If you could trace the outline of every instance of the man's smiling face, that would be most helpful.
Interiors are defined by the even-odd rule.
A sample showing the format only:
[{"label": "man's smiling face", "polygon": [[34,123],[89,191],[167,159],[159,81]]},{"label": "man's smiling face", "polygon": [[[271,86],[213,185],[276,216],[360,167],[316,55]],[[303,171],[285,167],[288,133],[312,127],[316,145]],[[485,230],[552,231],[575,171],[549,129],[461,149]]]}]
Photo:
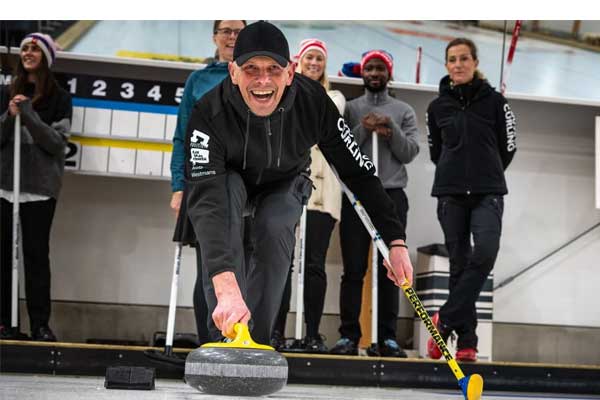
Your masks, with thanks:
[{"label": "man's smiling face", "polygon": [[289,62],[286,67],[282,67],[276,61],[269,57],[262,56],[258,56],[250,59],[240,66],[235,63],[230,63],[229,68],[230,75],[233,83],[238,86],[242,96],[246,104],[253,113],[258,116],[267,116],[273,113],[279,104],[285,90],[285,87],[291,85],[293,79],[294,73]]},{"label": "man's smiling face", "polygon": [[363,80],[365,85],[367,89],[373,92],[379,92],[385,89],[390,79],[390,75],[386,65],[381,59],[377,58],[371,58],[364,66],[362,73]]}]

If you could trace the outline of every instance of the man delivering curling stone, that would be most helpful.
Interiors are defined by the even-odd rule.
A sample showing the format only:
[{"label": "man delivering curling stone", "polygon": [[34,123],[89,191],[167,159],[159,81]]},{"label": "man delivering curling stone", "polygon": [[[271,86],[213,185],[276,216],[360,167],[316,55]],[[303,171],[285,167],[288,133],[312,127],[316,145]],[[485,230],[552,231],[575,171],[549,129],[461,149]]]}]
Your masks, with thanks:
[{"label": "man delivering curling stone", "polygon": [[[390,249],[389,277],[398,285],[406,278],[411,284],[413,270],[404,241],[405,233],[392,202],[375,176],[372,162],[363,155],[335,105],[319,83],[296,73],[289,59],[289,44],[280,29],[267,22],[261,21],[249,25],[240,32],[234,48],[234,62],[229,64],[230,76],[197,102],[191,114],[186,137],[186,176],[189,187],[187,202],[189,216],[199,241],[206,283],[213,286],[206,291],[215,326],[226,336],[232,336],[235,322],[250,323],[252,337],[259,343],[269,343],[272,325],[279,307],[295,243],[294,229],[300,218],[303,204],[310,197],[311,185],[308,171],[311,147],[316,143],[344,182],[362,202]],[[244,215],[251,212],[253,252],[249,260],[245,260],[243,247]]]}]

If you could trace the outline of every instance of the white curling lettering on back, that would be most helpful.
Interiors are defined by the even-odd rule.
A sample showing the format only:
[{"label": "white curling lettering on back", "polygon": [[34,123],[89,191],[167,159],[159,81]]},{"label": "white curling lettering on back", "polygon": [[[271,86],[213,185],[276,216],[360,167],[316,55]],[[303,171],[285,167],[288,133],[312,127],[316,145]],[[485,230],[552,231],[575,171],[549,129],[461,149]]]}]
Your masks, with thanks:
[{"label": "white curling lettering on back", "polygon": [[368,156],[362,154],[358,145],[354,139],[353,135],[350,129],[346,123],[343,117],[340,117],[337,122],[337,127],[339,131],[342,140],[345,144],[353,159],[358,163],[359,167],[364,168],[367,170],[371,170],[373,167],[373,163],[369,160]]},{"label": "white curling lettering on back", "polygon": [[505,118],[506,127],[507,145],[507,151],[510,152],[514,151],[516,148],[516,118],[510,107],[508,103],[505,103],[503,107],[504,114]]}]

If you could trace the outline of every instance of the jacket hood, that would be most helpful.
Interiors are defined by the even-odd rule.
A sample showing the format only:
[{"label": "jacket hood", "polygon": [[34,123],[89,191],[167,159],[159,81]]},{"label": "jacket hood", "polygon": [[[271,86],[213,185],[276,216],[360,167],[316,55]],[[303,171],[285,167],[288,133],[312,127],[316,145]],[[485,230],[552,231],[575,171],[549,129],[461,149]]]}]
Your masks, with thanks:
[{"label": "jacket hood", "polygon": [[459,85],[454,85],[451,80],[449,75],[447,75],[441,79],[439,86],[439,91],[440,95],[447,95],[460,100],[462,97],[468,101],[476,100],[476,99],[489,94],[494,90],[488,82],[487,80],[475,77],[471,82]]}]

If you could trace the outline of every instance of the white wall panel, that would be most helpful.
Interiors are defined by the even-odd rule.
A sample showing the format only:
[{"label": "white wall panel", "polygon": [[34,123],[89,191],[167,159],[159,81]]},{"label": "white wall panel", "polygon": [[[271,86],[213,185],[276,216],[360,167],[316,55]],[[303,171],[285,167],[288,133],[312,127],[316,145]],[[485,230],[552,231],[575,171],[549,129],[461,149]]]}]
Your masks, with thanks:
[{"label": "white wall panel", "polygon": [[171,141],[172,141],[176,127],[177,121],[177,115],[174,115],[170,114],[172,115],[167,115],[166,120],[166,126],[165,139]]},{"label": "white wall panel", "polygon": [[85,113],[84,107],[80,107],[76,106],[74,108],[73,106],[73,111],[71,125],[71,131],[72,133],[81,134],[83,130],[83,129],[84,111]]},{"label": "white wall panel", "polygon": [[171,171],[170,167],[172,154],[171,152],[164,152],[162,174],[162,176],[171,178]]},{"label": "white wall panel", "polygon": [[100,172],[107,172],[108,168],[108,157],[109,149],[105,147],[82,145],[81,148],[81,171]]},{"label": "white wall panel", "polygon": [[165,126],[166,118],[165,114],[148,113],[142,112],[140,114],[139,125],[138,138],[157,139],[164,139],[165,135]]},{"label": "white wall panel", "polygon": [[137,137],[138,129],[138,124],[139,114],[138,112],[118,110],[113,111],[112,119],[111,134],[112,136],[127,137]]},{"label": "white wall panel", "polygon": [[135,171],[135,175],[160,176],[162,171],[163,152],[158,151],[142,150],[137,150],[137,155]]},{"label": "white wall panel", "polygon": [[85,116],[83,133],[87,135],[109,135],[111,126],[111,116],[112,110],[106,109],[95,108],[87,107],[85,111]]},{"label": "white wall panel", "polygon": [[132,149],[127,149],[121,148],[111,147],[109,153],[109,163],[108,170],[110,173],[127,174],[134,174],[135,162],[136,154],[136,150]]}]

